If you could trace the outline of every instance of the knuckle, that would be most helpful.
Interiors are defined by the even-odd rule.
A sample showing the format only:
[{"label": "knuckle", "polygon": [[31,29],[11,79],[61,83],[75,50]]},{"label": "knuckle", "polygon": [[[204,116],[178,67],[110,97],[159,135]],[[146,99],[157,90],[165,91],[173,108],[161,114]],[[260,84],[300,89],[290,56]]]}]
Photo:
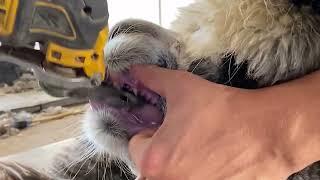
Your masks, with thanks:
[{"label": "knuckle", "polygon": [[168,160],[169,150],[168,146],[162,145],[154,145],[149,149],[147,150],[144,161],[142,162],[141,169],[143,173],[144,174],[149,177],[160,177],[166,169]]}]

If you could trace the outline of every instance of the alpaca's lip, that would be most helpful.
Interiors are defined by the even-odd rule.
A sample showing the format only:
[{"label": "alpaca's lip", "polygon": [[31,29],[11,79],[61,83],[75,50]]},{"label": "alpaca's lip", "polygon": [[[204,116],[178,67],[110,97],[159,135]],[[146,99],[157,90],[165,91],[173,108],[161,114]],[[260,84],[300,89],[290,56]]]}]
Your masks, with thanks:
[{"label": "alpaca's lip", "polygon": [[147,88],[143,85],[137,80],[133,79],[128,72],[125,73],[109,73],[107,80],[100,86],[92,90],[89,96],[89,100],[92,110],[106,111],[116,117],[121,128],[125,130],[130,137],[144,130],[150,129],[154,129],[160,127],[163,121],[164,115],[164,109],[161,101],[161,97],[157,94]]}]

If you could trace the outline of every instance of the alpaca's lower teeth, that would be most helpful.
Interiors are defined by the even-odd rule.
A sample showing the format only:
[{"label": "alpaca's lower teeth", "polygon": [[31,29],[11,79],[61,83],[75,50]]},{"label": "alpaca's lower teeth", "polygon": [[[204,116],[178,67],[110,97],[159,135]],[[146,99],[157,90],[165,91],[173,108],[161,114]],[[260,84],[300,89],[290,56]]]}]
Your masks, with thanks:
[{"label": "alpaca's lower teeth", "polygon": [[157,107],[160,107],[160,105],[158,105],[160,97],[155,93],[149,90],[140,84],[139,83],[138,81],[131,78],[129,73],[111,73],[108,75],[108,79],[107,81],[111,82],[112,85],[119,90],[127,92],[137,97],[141,98],[147,103]]}]

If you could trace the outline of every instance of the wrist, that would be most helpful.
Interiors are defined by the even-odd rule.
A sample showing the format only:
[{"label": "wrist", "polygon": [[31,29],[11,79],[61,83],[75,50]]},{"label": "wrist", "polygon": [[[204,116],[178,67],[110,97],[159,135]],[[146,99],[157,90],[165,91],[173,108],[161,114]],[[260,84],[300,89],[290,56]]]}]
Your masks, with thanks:
[{"label": "wrist", "polygon": [[320,112],[317,107],[320,107],[320,102],[318,98],[320,90],[320,73],[315,73],[313,75],[287,83],[273,87],[264,89],[267,91],[260,94],[264,94],[266,99],[276,99],[276,101],[271,102],[271,105],[276,107],[275,112],[278,113],[283,113],[281,118],[274,114],[274,122],[278,127],[274,132],[278,138],[276,139],[277,149],[279,153],[278,161],[283,161],[282,164],[286,166],[287,176],[303,169],[320,159],[320,130],[319,132],[320,123],[318,119],[320,116]]},{"label": "wrist", "polygon": [[[253,90],[244,90],[234,91],[230,98],[228,106],[231,109],[236,109],[232,117],[234,120],[234,126],[242,128],[240,136],[242,141],[249,145],[244,159],[241,159],[243,169],[249,169],[249,173],[250,179],[285,179],[295,172],[293,162],[287,153],[290,145],[284,145],[283,142],[287,142],[287,137],[289,133],[287,127],[283,127],[280,123],[290,119],[292,107],[288,107],[284,100],[284,96],[280,96],[280,92],[276,94],[272,88],[265,88],[267,89]],[[246,177],[248,174],[244,174]]]},{"label": "wrist", "polygon": [[288,129],[286,139],[287,137],[287,142],[283,148],[283,152],[287,154],[287,158],[291,169],[293,173],[297,172],[305,168],[315,162],[320,160],[320,135],[318,118],[320,115],[318,111],[312,108],[319,107],[319,105],[311,107],[309,105],[304,107],[300,107],[292,116],[288,124]]}]

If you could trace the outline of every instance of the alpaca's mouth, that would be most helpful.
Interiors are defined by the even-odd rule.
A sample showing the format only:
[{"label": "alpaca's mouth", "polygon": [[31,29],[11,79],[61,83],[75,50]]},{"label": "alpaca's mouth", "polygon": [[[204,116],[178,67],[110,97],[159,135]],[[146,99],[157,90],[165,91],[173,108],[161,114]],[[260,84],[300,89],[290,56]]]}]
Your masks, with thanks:
[{"label": "alpaca's mouth", "polygon": [[92,109],[97,111],[101,111],[105,112],[110,113],[116,118],[118,124],[122,129],[128,133],[129,137],[131,137],[139,132],[143,130],[150,129],[154,129],[160,127],[163,121],[164,115],[164,103],[161,99],[161,97],[152,91],[147,88],[137,80],[132,78],[128,72],[123,73],[109,73],[107,80],[104,81],[100,87],[95,88],[90,94],[89,98]]}]

